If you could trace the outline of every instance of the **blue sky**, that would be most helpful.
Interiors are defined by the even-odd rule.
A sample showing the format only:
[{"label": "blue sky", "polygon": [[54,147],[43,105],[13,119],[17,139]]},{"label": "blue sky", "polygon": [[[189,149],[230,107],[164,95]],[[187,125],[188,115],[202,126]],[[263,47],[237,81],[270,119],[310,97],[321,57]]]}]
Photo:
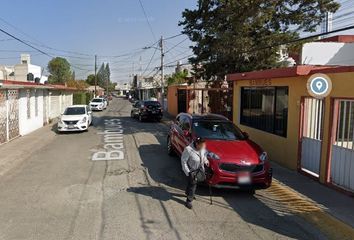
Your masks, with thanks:
[{"label": "blue sky", "polygon": [[[93,73],[94,54],[98,55],[98,66],[104,61],[110,63],[112,72],[112,80],[119,82],[130,82],[134,64],[135,73],[155,74],[154,68],[159,65],[159,55],[158,51],[148,69],[147,65],[154,52],[154,48],[144,51],[136,50],[155,42],[147,23],[143,12],[138,0],[1,0],[0,28],[5,30],[22,39],[31,42],[44,51],[56,56],[63,55],[71,62],[78,78],[85,78],[89,73]],[[186,8],[195,8],[197,0],[141,0],[144,6],[155,35],[157,39],[162,35],[166,37],[178,34],[181,30],[177,23],[181,20],[181,13]],[[46,67],[50,58],[41,54],[26,46],[13,40],[9,40],[8,36],[0,33],[0,63],[9,65],[19,62],[20,53],[30,53],[32,57],[32,63]],[[338,0],[344,5],[334,16],[334,30],[352,23],[352,15],[346,15],[353,12],[354,2],[347,0]],[[191,51],[187,48],[191,43],[187,40],[167,53],[165,61],[169,63],[190,55]],[[186,38],[184,35],[165,42],[167,50]],[[113,56],[127,54],[126,56],[113,58],[103,56]],[[170,72],[174,68],[168,68],[166,72]],[[58,51],[49,48],[53,48],[66,51]],[[76,53],[65,52],[70,50]]]},{"label": "blue sky", "polygon": [[[85,77],[93,68],[94,54],[99,55],[99,63],[106,61],[110,62],[114,81],[126,82],[130,80],[129,76],[132,72],[134,62],[136,72],[145,69],[155,49],[151,49],[143,52],[137,52],[136,48],[141,48],[156,42],[149,28],[138,0],[62,0],[58,1],[50,0],[38,0],[34,1],[18,0],[1,0],[1,6],[2,12],[0,22],[1,28],[24,40],[32,42],[41,49],[51,55],[66,55],[71,63],[84,70],[75,69],[77,77]],[[157,39],[162,35],[167,37],[180,33],[181,29],[178,25],[182,11],[186,8],[194,8],[197,1],[187,0],[141,0],[144,6],[155,35]],[[20,52],[26,52],[32,54],[32,63],[45,66],[50,59],[19,43],[0,33],[0,64],[9,64],[18,63]],[[187,49],[190,44],[188,40],[169,52],[166,57],[167,63],[191,54]],[[185,35],[165,42],[167,49],[184,40]],[[146,74],[159,64],[158,53],[156,53],[153,61]],[[114,56],[132,52],[132,49],[136,54],[118,58],[106,57],[102,56]],[[75,53],[61,52],[46,47],[69,51],[74,51]],[[76,54],[83,53],[88,55]]]}]

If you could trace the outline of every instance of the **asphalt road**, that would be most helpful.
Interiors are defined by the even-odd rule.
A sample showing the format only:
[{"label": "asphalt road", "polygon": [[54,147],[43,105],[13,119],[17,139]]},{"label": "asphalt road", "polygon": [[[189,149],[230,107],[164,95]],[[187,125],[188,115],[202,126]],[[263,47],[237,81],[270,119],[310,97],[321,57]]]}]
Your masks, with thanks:
[{"label": "asphalt road", "polygon": [[[114,99],[106,111],[95,113],[94,122],[88,132],[77,134],[61,134],[46,143],[44,147],[30,156],[19,166],[0,178],[0,239],[8,240],[29,239],[41,240],[64,239],[125,239],[129,240],[188,239],[325,239],[324,235],[310,224],[290,212],[286,208],[270,198],[268,190],[257,191],[254,196],[234,190],[214,190],[214,205],[209,204],[208,189],[199,186],[193,210],[188,210],[184,205],[184,195],[185,179],[180,167],[179,158],[167,156],[165,143],[168,127],[165,123],[147,122],[141,123],[129,118],[131,103],[122,99]],[[105,130],[104,120],[120,119],[124,134],[124,159],[111,161],[92,161],[93,154],[103,149],[105,136],[97,133]]]}]

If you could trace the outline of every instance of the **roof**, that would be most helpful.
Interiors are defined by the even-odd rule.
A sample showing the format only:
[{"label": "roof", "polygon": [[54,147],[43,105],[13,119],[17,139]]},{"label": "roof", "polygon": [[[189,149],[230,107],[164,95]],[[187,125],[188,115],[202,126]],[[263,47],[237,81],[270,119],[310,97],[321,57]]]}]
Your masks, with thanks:
[{"label": "roof", "polygon": [[68,87],[64,85],[56,84],[44,84],[32,82],[19,81],[9,80],[3,80],[2,82],[3,84],[3,88],[9,87],[12,88],[31,88],[44,89],[63,90],[72,90],[74,91],[79,89],[72,87]]},{"label": "roof", "polygon": [[331,37],[330,37],[322,39],[321,39],[315,42],[331,42],[348,43],[354,43],[354,35],[339,35]]},{"label": "roof", "polygon": [[253,80],[259,79],[282,78],[291,77],[306,76],[318,73],[322,73],[327,74],[333,73],[354,72],[354,66],[324,66],[302,65],[293,67],[272,69],[257,71],[240,73],[228,74],[227,76],[227,80],[230,81]]}]

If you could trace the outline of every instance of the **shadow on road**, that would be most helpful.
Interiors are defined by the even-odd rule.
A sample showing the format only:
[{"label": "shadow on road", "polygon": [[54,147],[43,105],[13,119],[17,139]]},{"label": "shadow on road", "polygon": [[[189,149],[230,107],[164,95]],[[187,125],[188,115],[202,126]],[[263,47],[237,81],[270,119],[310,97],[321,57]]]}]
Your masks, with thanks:
[{"label": "shadow on road", "polygon": [[[139,122],[129,117],[118,117],[121,119],[125,135],[132,135],[135,139],[135,135],[141,133],[154,135],[158,143],[153,144],[143,143],[137,146],[141,160],[149,175],[159,186],[131,187],[126,191],[150,197],[160,202],[175,201],[184,205],[184,192],[186,184],[185,177],[181,169],[180,161],[178,157],[172,157],[167,154],[166,147],[166,142],[168,126],[162,123],[150,122]],[[212,206],[237,213],[243,220],[252,225],[256,225],[267,230],[290,238],[303,239],[322,239],[317,234],[313,234],[314,230],[298,217],[289,213],[281,213],[277,212],[277,203],[268,199],[262,194],[251,195],[237,190],[225,190],[213,189],[213,196],[216,197]],[[209,203],[209,191],[207,187],[199,186],[197,190],[197,201]],[[261,233],[254,232],[256,235]],[[139,141],[135,140],[136,143],[144,140]],[[220,200],[220,196],[224,201]]]}]

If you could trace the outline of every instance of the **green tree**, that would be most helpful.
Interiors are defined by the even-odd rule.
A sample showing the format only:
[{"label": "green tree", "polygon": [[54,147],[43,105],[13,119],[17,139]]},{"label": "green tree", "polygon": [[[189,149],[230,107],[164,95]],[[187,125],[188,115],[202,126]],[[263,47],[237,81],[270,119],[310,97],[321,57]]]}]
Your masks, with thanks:
[{"label": "green tree", "polygon": [[168,77],[167,81],[168,85],[169,86],[175,84],[181,84],[186,82],[186,79],[188,75],[188,72],[186,71],[182,71],[174,73],[173,72],[172,76]]},{"label": "green tree", "polygon": [[87,76],[86,83],[92,86],[95,85],[95,75],[93,74],[91,74]]},{"label": "green tree", "polygon": [[73,87],[78,89],[79,90],[84,90],[89,86],[85,80],[76,80],[72,79],[72,80],[67,81],[67,86],[69,87]]},{"label": "green tree", "polygon": [[72,76],[71,68],[70,64],[65,58],[57,57],[55,58],[54,58],[48,63],[48,67],[47,67],[50,74],[48,78],[49,83],[64,83],[70,80],[71,80]]},{"label": "green tree", "polygon": [[106,76],[105,69],[105,65],[103,62],[102,64],[98,71],[97,76],[97,83],[99,86],[104,88],[106,84],[105,80]]},{"label": "green tree", "polygon": [[272,68],[278,66],[278,47],[270,47],[280,43],[296,39],[299,37],[298,32],[313,32],[323,19],[324,13],[337,11],[340,5],[334,0],[246,0],[242,1],[238,0],[198,0],[197,9],[191,10],[186,9],[182,14],[183,18],[180,23],[184,28],[183,33],[187,34],[191,41],[195,43],[192,49],[196,57],[189,58],[191,62],[195,67],[195,75],[207,79],[212,80],[222,77],[226,74],[230,73]]},{"label": "green tree", "polygon": [[109,63],[107,63],[105,67],[105,73],[106,79],[105,79],[109,84],[111,82],[110,78],[111,74],[110,67],[109,68]]}]

